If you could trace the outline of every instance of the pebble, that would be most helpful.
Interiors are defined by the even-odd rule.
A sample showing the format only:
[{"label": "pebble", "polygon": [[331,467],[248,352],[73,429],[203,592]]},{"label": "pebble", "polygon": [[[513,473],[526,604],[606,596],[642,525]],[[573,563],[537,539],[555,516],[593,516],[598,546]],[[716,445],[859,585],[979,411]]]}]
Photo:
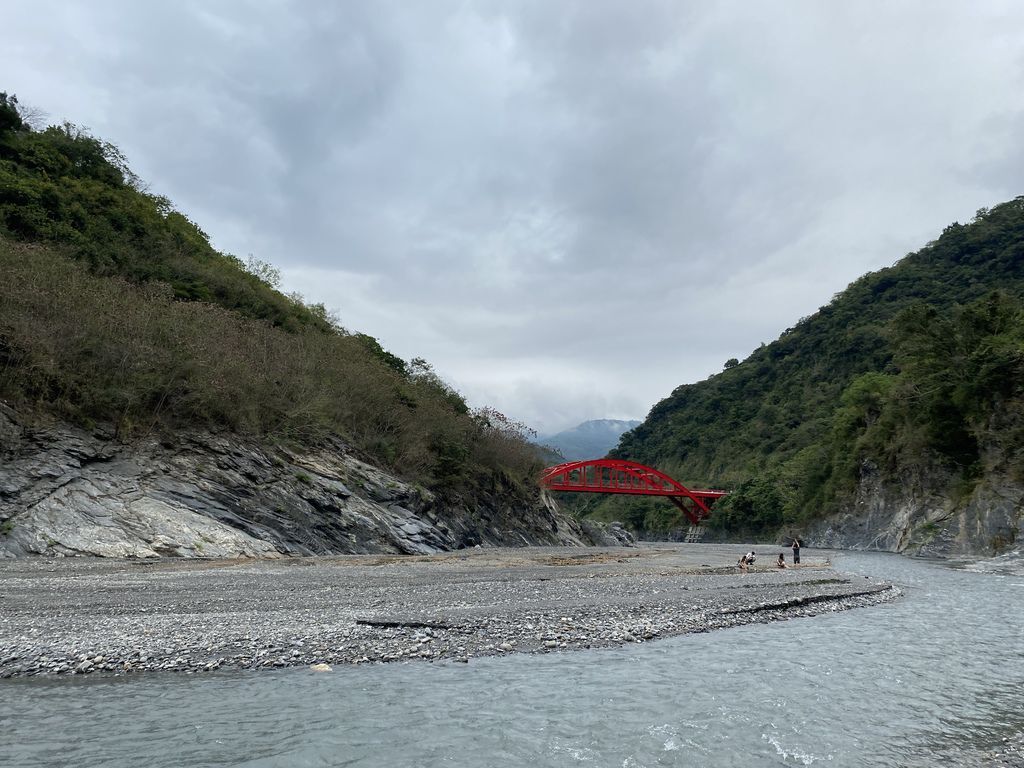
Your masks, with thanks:
[{"label": "pebble", "polygon": [[[611,563],[599,566],[602,578],[592,579],[594,566],[459,565],[459,559],[411,560],[388,565],[343,564],[329,558],[304,560],[309,567],[296,568],[280,562],[241,561],[219,569],[166,559],[153,569],[130,562],[65,558],[56,567],[37,560],[0,561],[0,576],[5,586],[5,619],[0,637],[0,677],[78,674],[129,674],[157,670],[188,672],[304,666],[326,672],[334,665],[450,661],[467,664],[472,657],[614,646],[756,622],[783,620],[860,607],[897,598],[900,590],[873,580],[869,585],[821,567],[779,572],[684,572],[656,567],[619,570]],[[524,550],[493,550],[481,556],[521,563]],[[368,619],[382,620],[397,626],[356,623]]]}]

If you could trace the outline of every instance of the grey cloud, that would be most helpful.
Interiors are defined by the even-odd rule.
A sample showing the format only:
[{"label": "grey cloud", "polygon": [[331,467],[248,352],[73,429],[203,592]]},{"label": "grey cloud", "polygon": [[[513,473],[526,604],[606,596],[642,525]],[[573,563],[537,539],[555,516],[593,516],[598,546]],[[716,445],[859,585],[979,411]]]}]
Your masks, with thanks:
[{"label": "grey cloud", "polygon": [[704,377],[815,310],[862,272],[889,264],[979,207],[1019,194],[1024,162],[1017,137],[1024,122],[1024,81],[1019,43],[1024,11],[1016,2],[706,3],[612,1],[372,3],[251,2],[143,4],[107,0],[83,11],[65,3],[12,3],[13,46],[0,52],[0,67],[16,81],[0,84],[56,115],[85,123],[123,147],[139,173],[207,229],[219,247],[279,263],[294,289],[336,308],[348,326],[373,334],[401,355],[425,355],[478,405],[488,402],[552,430],[592,416],[639,416],[678,384]]}]

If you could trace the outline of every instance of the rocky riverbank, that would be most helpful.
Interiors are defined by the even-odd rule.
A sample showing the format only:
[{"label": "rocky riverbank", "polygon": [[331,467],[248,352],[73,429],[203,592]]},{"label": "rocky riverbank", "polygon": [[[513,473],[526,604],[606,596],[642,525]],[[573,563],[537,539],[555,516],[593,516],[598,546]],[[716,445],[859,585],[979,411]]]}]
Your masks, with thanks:
[{"label": "rocky riverbank", "polygon": [[55,556],[226,558],[378,553],[423,554],[480,546],[624,544],[633,538],[623,530],[588,524],[585,530],[536,489],[517,487],[496,476],[491,485],[442,496],[404,481],[364,461],[342,440],[326,440],[316,448],[261,444],[233,435],[194,430],[121,442],[103,427],[87,430],[61,423],[28,421],[0,401],[0,557]]},{"label": "rocky riverbank", "polygon": [[803,568],[778,570],[767,562],[742,575],[734,567],[742,545],[663,545],[585,550],[570,548],[484,549],[417,557],[359,556],[273,560],[198,560],[16,559],[0,561],[0,677],[101,672],[119,674],[151,670],[201,671],[420,660],[464,662],[476,656],[607,647],[746,624],[811,616],[896,599],[899,589],[869,579],[848,577],[829,569],[823,553],[805,551]]}]

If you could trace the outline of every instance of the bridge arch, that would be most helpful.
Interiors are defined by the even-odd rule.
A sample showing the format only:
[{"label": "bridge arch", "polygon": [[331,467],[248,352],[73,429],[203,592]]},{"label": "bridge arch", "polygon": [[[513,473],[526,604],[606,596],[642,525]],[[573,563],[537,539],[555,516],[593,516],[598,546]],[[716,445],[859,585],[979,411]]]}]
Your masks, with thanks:
[{"label": "bridge arch", "polygon": [[677,506],[695,526],[709,516],[712,503],[728,493],[721,490],[691,490],[676,480],[654,468],[636,462],[614,459],[593,459],[567,462],[547,468],[540,474],[540,483],[543,488],[554,491],[663,496]]}]

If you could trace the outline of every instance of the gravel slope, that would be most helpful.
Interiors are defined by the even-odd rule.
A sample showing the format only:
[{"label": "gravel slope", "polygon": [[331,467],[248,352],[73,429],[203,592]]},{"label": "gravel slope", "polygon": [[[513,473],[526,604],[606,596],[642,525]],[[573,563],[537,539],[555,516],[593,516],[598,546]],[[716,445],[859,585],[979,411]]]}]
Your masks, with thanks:
[{"label": "gravel slope", "polygon": [[473,656],[602,647],[745,624],[808,616],[896,599],[899,589],[870,579],[846,577],[829,569],[822,553],[805,549],[802,568],[778,570],[771,566],[773,548],[762,545],[764,555],[752,572],[743,575],[734,567],[743,545],[658,544],[625,549],[534,548],[520,549],[476,549],[430,556],[357,556],[244,561],[49,559],[0,560],[0,677],[43,674],[124,673],[151,670],[205,671],[224,667],[245,668],[392,661],[416,659],[466,661]]}]

